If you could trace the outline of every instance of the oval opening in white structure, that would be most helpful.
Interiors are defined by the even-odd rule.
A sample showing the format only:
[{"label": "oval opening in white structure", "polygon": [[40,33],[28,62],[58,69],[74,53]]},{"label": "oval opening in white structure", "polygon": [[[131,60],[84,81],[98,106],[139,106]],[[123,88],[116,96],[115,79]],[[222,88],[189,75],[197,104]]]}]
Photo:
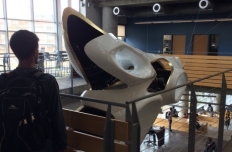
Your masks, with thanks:
[{"label": "oval opening in white structure", "polygon": [[115,57],[117,62],[117,64],[119,64],[121,68],[131,75],[132,75],[139,78],[146,78],[150,76],[152,72],[152,70],[147,61],[147,60],[142,54],[127,47],[120,48],[119,47],[117,51],[116,49]]}]

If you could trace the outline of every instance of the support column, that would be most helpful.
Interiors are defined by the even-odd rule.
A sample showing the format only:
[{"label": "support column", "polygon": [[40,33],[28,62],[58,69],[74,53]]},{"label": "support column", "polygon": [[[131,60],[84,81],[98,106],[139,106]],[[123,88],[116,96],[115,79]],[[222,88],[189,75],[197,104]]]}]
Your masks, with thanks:
[{"label": "support column", "polygon": [[117,38],[117,30],[118,22],[118,18],[117,16],[113,14],[113,8],[111,7],[103,7],[102,14],[102,28],[105,32],[109,33],[113,33]]},{"label": "support column", "polygon": [[220,107],[221,99],[221,95],[219,94],[217,94],[215,99],[215,103],[220,104],[218,105],[214,105],[213,108],[215,109],[212,109],[216,112],[219,112],[220,110],[219,111]]},{"label": "support column", "polygon": [[182,94],[186,94],[182,96],[181,99],[183,101],[179,101],[177,105],[180,106],[184,107],[183,108],[179,107],[181,108],[177,108],[176,107],[177,111],[179,111],[179,117],[182,117],[184,113],[187,114],[188,114],[188,107],[189,103],[190,99],[189,101],[190,98],[189,93],[190,95],[189,91],[186,91]]}]

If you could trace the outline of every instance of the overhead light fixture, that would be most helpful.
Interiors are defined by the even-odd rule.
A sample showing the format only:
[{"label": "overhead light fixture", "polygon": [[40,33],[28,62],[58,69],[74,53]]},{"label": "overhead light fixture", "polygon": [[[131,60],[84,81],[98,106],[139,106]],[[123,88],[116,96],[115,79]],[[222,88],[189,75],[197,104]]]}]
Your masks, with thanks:
[{"label": "overhead light fixture", "polygon": [[199,5],[200,8],[203,9],[211,9],[211,2],[208,0],[200,0]]},{"label": "overhead light fixture", "polygon": [[114,15],[119,15],[120,11],[120,8],[118,7],[114,7],[113,12]]},{"label": "overhead light fixture", "polygon": [[152,10],[153,8],[153,12],[158,13],[162,12],[162,6],[158,3],[156,3],[154,4]]}]

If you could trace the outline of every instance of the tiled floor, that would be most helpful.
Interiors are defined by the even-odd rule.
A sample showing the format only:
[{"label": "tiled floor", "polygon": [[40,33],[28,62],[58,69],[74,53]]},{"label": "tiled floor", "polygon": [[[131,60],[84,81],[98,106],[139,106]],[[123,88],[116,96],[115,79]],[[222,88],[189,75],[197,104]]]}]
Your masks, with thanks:
[{"label": "tiled floor", "polygon": [[[165,133],[165,145],[164,145],[160,147],[156,146],[151,146],[146,144],[145,145],[143,141],[140,146],[140,151],[143,152],[187,152],[188,150],[188,126],[187,119],[184,119],[177,118],[173,120],[173,122],[172,129],[173,127],[173,132],[169,132],[166,128]],[[207,131],[200,134],[195,133],[195,152],[203,152],[204,150],[205,142],[207,141],[207,137],[212,137],[215,142],[217,143],[218,131],[218,119],[206,118],[203,117],[200,121],[207,121],[208,123]],[[62,98],[63,109],[64,108],[76,110],[81,104],[79,100],[66,99]],[[64,90],[70,87],[71,86],[71,82],[69,77],[64,77],[66,78],[61,78],[57,80],[60,87],[60,90]],[[227,131],[227,129],[224,130],[224,140],[223,142],[224,146],[231,140],[232,136],[232,124]],[[168,120],[161,118],[164,117],[160,115],[156,120],[153,125],[160,126],[164,126],[167,128],[168,124]],[[73,82],[74,86],[75,87],[82,86],[86,86],[86,82],[81,78],[75,78]],[[144,140],[144,141],[148,140],[149,136],[147,135]],[[153,140],[152,138],[151,136],[151,140]]]}]

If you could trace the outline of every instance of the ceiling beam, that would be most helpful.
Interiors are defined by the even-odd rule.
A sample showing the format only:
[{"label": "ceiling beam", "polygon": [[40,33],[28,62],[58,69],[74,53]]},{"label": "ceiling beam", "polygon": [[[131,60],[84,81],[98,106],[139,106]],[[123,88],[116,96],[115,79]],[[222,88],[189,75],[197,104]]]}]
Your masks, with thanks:
[{"label": "ceiling beam", "polygon": [[158,3],[168,4],[169,3],[183,3],[196,2],[200,0],[95,0],[94,5],[96,7],[108,7],[121,6],[125,6],[130,5],[130,6],[134,5],[134,6],[138,5],[142,5]]}]

